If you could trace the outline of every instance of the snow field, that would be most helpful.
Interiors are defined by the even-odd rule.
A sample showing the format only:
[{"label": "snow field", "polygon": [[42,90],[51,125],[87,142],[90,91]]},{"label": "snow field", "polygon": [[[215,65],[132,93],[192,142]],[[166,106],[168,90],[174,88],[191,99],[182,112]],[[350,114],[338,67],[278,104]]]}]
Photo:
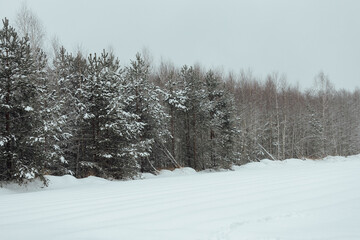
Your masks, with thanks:
[{"label": "snow field", "polygon": [[136,240],[163,239],[208,239],[212,240],[273,239],[360,239],[360,155],[345,158],[341,157],[330,157],[320,161],[290,159],[283,161],[264,160],[239,167],[235,167],[234,171],[228,171],[212,173],[197,173],[188,168],[179,169],[173,172],[163,170],[159,176],[144,175],[145,180],[123,181],[109,181],[94,177],[83,179],[76,179],[70,176],[57,177],[49,176],[50,184],[48,188],[40,188],[40,183],[31,183],[26,189],[11,185],[0,189],[0,231],[1,239],[11,240],[22,239],[52,239],[56,240],[65,239],[132,239]]}]

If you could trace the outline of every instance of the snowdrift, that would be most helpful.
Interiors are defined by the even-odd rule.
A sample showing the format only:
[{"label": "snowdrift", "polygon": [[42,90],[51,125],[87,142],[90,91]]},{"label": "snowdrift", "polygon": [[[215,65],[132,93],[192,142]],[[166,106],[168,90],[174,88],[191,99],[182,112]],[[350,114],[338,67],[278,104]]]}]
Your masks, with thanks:
[{"label": "snowdrift", "polygon": [[79,179],[69,176],[57,177],[48,175],[49,187],[43,189],[40,182],[30,183],[26,188],[15,185],[8,185],[0,190],[0,227],[1,239],[35,239],[135,239],[182,239],[317,239],[360,239],[360,155],[348,157],[329,157],[319,161],[291,159],[283,161],[264,160],[237,167],[232,171],[206,173],[202,172],[198,173],[189,168],[178,169],[174,171],[163,171],[157,176],[146,174],[142,176],[143,180],[125,181],[110,181],[94,177]]}]

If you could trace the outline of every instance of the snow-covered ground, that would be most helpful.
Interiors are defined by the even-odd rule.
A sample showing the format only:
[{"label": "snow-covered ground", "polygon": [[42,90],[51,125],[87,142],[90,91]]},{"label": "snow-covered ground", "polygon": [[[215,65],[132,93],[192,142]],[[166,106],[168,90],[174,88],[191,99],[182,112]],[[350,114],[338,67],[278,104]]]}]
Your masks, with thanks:
[{"label": "snow-covered ground", "polygon": [[58,177],[49,176],[50,184],[49,188],[40,188],[38,183],[31,183],[26,190],[13,185],[0,189],[0,240],[36,240],[40,239],[53,240],[85,240],[99,239],[150,240],[232,239],[236,240],[249,239],[317,239],[331,239],[335,240],[360,239],[360,155],[349,157],[329,157],[322,161],[300,160],[271,161],[267,160],[238,167],[233,171],[210,173],[196,173],[191,169],[180,169],[175,172],[165,171],[159,176],[145,175],[146,179],[130,181],[110,181],[93,177],[78,180],[70,176]]}]

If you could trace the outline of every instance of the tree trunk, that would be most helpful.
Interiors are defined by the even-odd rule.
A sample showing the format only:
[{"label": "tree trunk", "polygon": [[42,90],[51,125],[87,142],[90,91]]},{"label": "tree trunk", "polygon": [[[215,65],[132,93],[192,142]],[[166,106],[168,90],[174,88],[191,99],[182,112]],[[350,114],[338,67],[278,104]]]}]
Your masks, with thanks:
[{"label": "tree trunk", "polygon": [[210,152],[210,160],[213,165],[214,168],[216,165],[216,164],[214,156],[214,147],[215,147],[213,143],[214,139],[214,131],[211,127],[210,132],[210,150],[209,148]]},{"label": "tree trunk", "polygon": [[280,151],[280,123],[279,112],[279,108],[277,92],[275,92],[275,96],[276,112],[276,116],[277,132],[277,158],[278,160],[281,159],[280,154],[281,156]]},{"label": "tree trunk", "polygon": [[171,138],[172,142],[172,147],[171,149],[173,158],[176,159],[175,150],[175,128],[174,117],[175,119],[174,114],[174,110],[172,105],[171,107],[171,132],[172,140]]},{"label": "tree trunk", "polygon": [[[10,114],[9,109],[10,111],[9,107],[5,114],[6,122],[5,124],[7,140],[6,145],[6,155],[7,153],[6,160],[7,178],[7,179],[11,179],[12,174],[13,170],[13,166],[11,150],[11,140],[10,121]],[[9,106],[10,102],[10,78],[8,78],[8,84],[6,98],[6,105]]]},{"label": "tree trunk", "polygon": [[97,159],[97,149],[96,145],[97,147],[96,131],[96,127],[95,118],[92,123],[92,130],[93,146],[93,162],[96,163]]},{"label": "tree trunk", "polygon": [[[7,78],[7,87],[6,100],[7,110],[5,114],[5,125],[7,142],[6,145],[6,155],[7,153],[6,160],[6,170],[7,174],[6,178],[11,180],[13,169],[13,164],[11,150],[11,139],[10,120],[10,107],[9,109],[10,104],[11,86],[11,82],[10,75],[8,75]],[[7,58],[5,59],[8,59],[8,50],[6,50],[6,54]],[[9,64],[10,63],[6,62],[6,65],[9,70]]]},{"label": "tree trunk", "polygon": [[283,129],[282,144],[282,156],[283,154],[282,158],[285,159],[286,159],[286,115],[284,115],[284,122]]},{"label": "tree trunk", "polygon": [[192,167],[190,153],[190,121],[188,111],[186,114],[186,119],[185,121],[187,129],[185,138],[186,140],[186,154],[188,165],[188,167]]},{"label": "tree trunk", "polygon": [[193,129],[194,133],[193,142],[193,154],[194,168],[197,169],[197,161],[196,157],[197,152],[196,145],[196,113],[197,112],[193,111]]}]

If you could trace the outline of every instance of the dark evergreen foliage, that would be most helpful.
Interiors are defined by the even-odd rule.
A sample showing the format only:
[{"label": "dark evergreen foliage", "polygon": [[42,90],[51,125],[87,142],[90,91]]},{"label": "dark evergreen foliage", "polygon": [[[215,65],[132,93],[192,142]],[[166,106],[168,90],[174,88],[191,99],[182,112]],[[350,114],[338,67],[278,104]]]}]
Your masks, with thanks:
[{"label": "dark evergreen foliage", "polygon": [[41,177],[44,172],[44,149],[45,135],[43,126],[41,94],[45,91],[44,80],[44,72],[43,55],[39,53],[39,59],[36,59],[31,50],[27,38],[20,39],[14,29],[9,24],[6,18],[3,22],[3,27],[0,31],[0,111],[1,115],[0,122],[0,179],[5,181],[14,180],[20,183],[37,177]]},{"label": "dark evergreen foliage", "polygon": [[336,91],[331,85],[326,74],[320,73],[317,77],[317,87],[310,91],[302,92],[297,88],[288,85],[284,79],[275,74],[269,75],[264,82],[253,78],[251,74],[242,72],[238,77],[232,74],[227,76],[212,70],[205,71],[198,66],[184,66],[179,69],[170,64],[162,63],[159,68],[151,68],[149,63],[138,53],[129,66],[122,67],[114,55],[105,51],[99,55],[91,53],[87,58],[80,53],[73,55],[62,47],[56,50],[51,66],[42,49],[31,48],[27,38],[20,38],[5,18],[0,34],[0,181],[16,181],[20,183],[39,177],[45,181],[44,174],[60,175],[71,174],[81,178],[91,175],[115,179],[126,179],[135,177],[139,172],[155,172],[163,168],[191,167],[197,170],[229,168],[234,164],[241,164],[266,158],[274,159],[299,158],[319,158],[329,155],[347,155],[360,153],[360,94],[358,89],[352,93],[344,90]]}]

